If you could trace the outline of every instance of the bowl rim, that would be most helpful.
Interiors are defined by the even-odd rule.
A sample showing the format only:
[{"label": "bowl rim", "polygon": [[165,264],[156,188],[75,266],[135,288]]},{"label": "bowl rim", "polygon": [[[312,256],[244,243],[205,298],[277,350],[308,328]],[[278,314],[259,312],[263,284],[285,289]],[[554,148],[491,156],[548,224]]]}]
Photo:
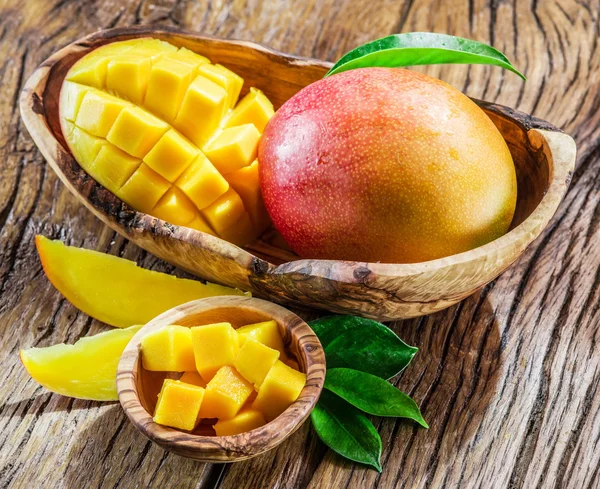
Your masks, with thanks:
[{"label": "bowl rim", "polygon": [[[284,307],[261,299],[241,296],[216,296],[191,301],[166,311],[139,329],[126,346],[119,360],[116,379],[119,402],[132,424],[150,440],[172,451],[183,451],[185,455],[202,460],[215,462],[243,460],[260,454],[278,445],[298,429],[309,416],[317,402],[324,385],[325,375],[325,357],[324,350],[317,336],[304,320]],[[307,380],[297,400],[275,419],[256,429],[236,435],[218,436],[198,435],[155,423],[152,416],[144,407],[140,400],[137,381],[140,364],[141,341],[146,335],[172,324],[188,316],[211,310],[229,309],[241,307],[275,319],[291,337],[298,341],[298,351],[305,358]],[[254,443],[250,443],[248,434],[252,435]]]}]

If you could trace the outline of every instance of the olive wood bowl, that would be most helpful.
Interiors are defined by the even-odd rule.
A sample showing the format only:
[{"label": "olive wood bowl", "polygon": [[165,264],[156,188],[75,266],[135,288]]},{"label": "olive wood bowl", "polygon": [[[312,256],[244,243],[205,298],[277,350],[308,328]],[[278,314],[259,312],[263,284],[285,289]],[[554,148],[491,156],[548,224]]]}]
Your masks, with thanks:
[{"label": "olive wood bowl", "polygon": [[[275,447],[297,430],[308,417],[320,396],[325,376],[325,357],[323,349],[316,335],[300,317],[279,305],[259,299],[246,297],[222,296],[195,300],[168,310],[141,328],[124,349],[117,369],[117,388],[120,402],[126,414],[138,430],[151,440],[164,448],[177,454],[206,462],[232,462],[251,458]],[[171,373],[147,371],[142,366],[140,351],[141,340],[147,335],[169,325],[195,326],[227,321],[235,328],[272,319],[277,320],[287,353],[298,362],[299,369],[307,375],[307,381],[297,400],[274,420],[255,430],[231,436],[215,436],[210,425],[200,423],[193,432],[182,431],[154,423],[152,416],[163,381]]]},{"label": "olive wood bowl", "polygon": [[82,56],[103,44],[138,37],[152,36],[200,53],[240,74],[245,80],[243,95],[252,85],[261,88],[277,108],[305,86],[323,77],[331,64],[323,61],[299,58],[277,52],[253,43],[210,38],[187,32],[162,28],[138,27],[113,29],[97,32],[63,48],[40,65],[27,81],[20,98],[21,115],[33,139],[51,166],[71,192],[102,221],[136,244],[159,257],[204,279],[249,291],[258,296],[285,304],[326,309],[333,312],[355,314],[382,320],[391,320],[428,314],[450,306],[466,297],[494,279],[520,256],[528,245],[544,230],[566,192],[574,168],[576,149],[573,139],[546,122],[504,106],[476,100],[502,133],[512,154],[516,167],[518,186],[517,208],[510,230],[507,234],[481,247],[455,255],[422,263],[398,264],[302,259],[290,252],[274,230],[268,230],[257,242],[243,248],[198,231],[173,225],[132,209],[92,179],[76,162],[69,151],[60,129],[58,103],[60,88],[67,71]]}]

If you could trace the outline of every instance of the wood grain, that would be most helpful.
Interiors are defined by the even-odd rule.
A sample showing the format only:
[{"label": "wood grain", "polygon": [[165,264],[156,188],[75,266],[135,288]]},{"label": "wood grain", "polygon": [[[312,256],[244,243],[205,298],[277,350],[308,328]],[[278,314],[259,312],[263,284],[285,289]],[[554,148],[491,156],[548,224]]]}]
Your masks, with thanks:
[{"label": "wood grain", "polygon": [[[600,487],[600,190],[600,1],[571,0],[516,2],[492,0],[373,0],[363,3],[349,0],[242,2],[71,0],[0,0],[0,366],[0,488],[124,488],[177,486],[183,488],[244,488],[556,488],[595,489]],[[418,430],[399,420],[376,420],[384,445],[382,475],[347,462],[326,450],[306,424],[277,449],[249,461],[226,466],[202,464],[168,454],[138,434],[117,405],[72,400],[46,393],[31,381],[17,359],[18,348],[68,341],[106,329],[66,303],[44,278],[32,238],[40,232],[67,242],[138,260],[145,267],[172,272],[173,268],[120,238],[77,203],[46,164],[22,126],[17,109],[18,95],[26,77],[55,50],[97,29],[133,24],[180,26],[206,34],[259,42],[284,52],[333,61],[353,46],[392,32],[434,30],[494,43],[529,77],[526,83],[501,69],[479,66],[426,67],[417,69],[446,80],[469,95],[513,107],[549,121],[575,137],[578,145],[578,165],[565,200],[545,232],[508,271],[475,295],[441,313],[391,324],[404,340],[421,348],[413,363],[395,383],[420,403],[431,430]]]}]

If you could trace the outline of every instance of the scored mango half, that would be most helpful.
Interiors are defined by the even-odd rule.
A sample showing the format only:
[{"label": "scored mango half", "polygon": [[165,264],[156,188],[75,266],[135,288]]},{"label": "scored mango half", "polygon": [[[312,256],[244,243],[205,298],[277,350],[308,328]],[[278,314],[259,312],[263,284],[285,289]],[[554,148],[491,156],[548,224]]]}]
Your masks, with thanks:
[{"label": "scored mango half", "polygon": [[176,225],[185,226],[220,237],[238,245],[251,243],[266,229],[270,221],[262,200],[258,180],[257,144],[266,124],[274,113],[273,105],[260,90],[253,88],[238,102],[243,83],[243,78],[221,65],[211,64],[208,59],[185,48],[180,48],[156,39],[144,38],[113,43],[97,48],[77,62],[67,74],[61,90],[59,108],[62,130],[72,154],[85,171],[99,183],[132,207]]}]

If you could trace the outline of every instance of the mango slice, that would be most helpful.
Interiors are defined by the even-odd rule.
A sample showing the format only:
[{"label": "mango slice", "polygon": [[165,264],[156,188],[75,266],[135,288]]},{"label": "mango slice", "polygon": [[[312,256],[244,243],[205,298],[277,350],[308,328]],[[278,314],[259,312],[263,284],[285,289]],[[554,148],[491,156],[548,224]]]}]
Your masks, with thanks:
[{"label": "mango slice", "polygon": [[269,371],[264,380],[252,405],[253,409],[257,409],[263,413],[268,421],[273,420],[287,409],[292,403],[296,401],[306,382],[306,374],[298,371],[286,365],[282,362],[278,360],[275,364]]},{"label": "mango slice", "polygon": [[177,380],[169,379],[165,379],[159,395],[154,415],[154,422],[171,427],[189,431],[194,429],[199,420],[199,414],[205,393],[205,389],[201,387],[185,383]]},{"label": "mango slice", "polygon": [[33,348],[21,350],[20,357],[23,364],[28,372],[34,380],[49,390],[62,395],[83,399],[102,401],[113,401],[118,400],[116,385],[116,377],[118,362],[125,347],[141,326],[132,326],[125,329],[108,331],[92,336],[82,338],[72,345],[59,344],[43,348]]},{"label": "mango slice", "polygon": [[207,385],[204,399],[200,411],[200,417],[205,418],[231,419],[236,415],[247,400],[253,391],[253,386],[248,382],[238,373],[234,367],[228,366],[223,366],[215,375]]},{"label": "mango slice", "polygon": [[244,409],[237,415],[229,420],[219,420],[214,426],[215,431],[217,436],[227,436],[234,435],[250,431],[264,425],[266,422],[264,417],[261,412],[251,409]]},{"label": "mango slice", "polygon": [[87,314],[99,320],[116,327],[125,327],[137,324],[144,324],[163,312],[177,305],[196,299],[219,295],[245,295],[242,291],[210,283],[204,284],[198,281],[177,278],[174,276],[140,268],[132,261],[90,250],[67,246],[59,241],[53,241],[38,235],[35,240],[45,273],[54,286],[75,306]]},{"label": "mango slice", "polygon": [[[108,44],[93,51],[78,61],[67,74],[60,94],[59,109],[64,136],[76,160],[93,178],[132,207],[178,225],[182,225],[221,237],[239,245],[252,243],[270,224],[262,199],[255,197],[261,191],[253,168],[244,185],[238,183],[243,173],[231,178],[244,194],[239,194],[224,176],[249,167],[256,158],[258,140],[273,112],[273,106],[263,93],[254,88],[236,105],[244,80],[232,71],[184,48],[179,48],[155,39],[145,38]],[[187,199],[172,199],[173,189],[181,190]],[[181,201],[185,218],[178,217],[176,208]],[[190,218],[188,201],[195,206],[194,217]],[[162,204],[164,199],[169,202],[168,209]]]},{"label": "mango slice", "polygon": [[192,371],[195,367],[195,362],[190,329],[183,326],[171,325],[145,336],[141,343],[142,362],[145,369],[152,371],[166,371],[179,372]]}]

